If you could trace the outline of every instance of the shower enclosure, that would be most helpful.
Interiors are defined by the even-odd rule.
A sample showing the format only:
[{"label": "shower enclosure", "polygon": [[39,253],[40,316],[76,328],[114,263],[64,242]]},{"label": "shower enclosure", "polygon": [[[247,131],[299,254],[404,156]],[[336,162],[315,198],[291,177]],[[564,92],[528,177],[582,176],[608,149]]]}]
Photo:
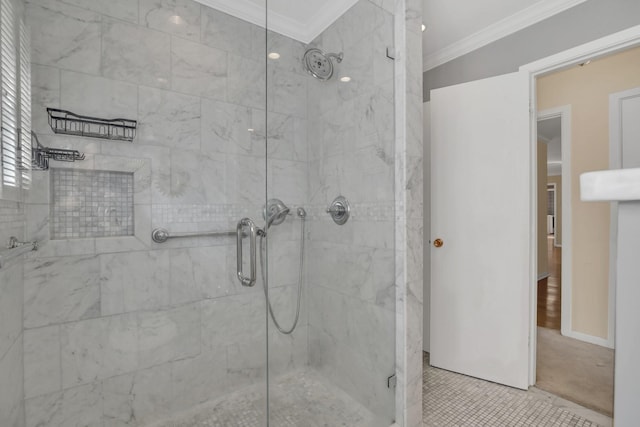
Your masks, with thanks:
[{"label": "shower enclosure", "polygon": [[[238,13],[232,1],[154,0],[121,1],[75,0],[1,0],[2,35],[13,34],[11,50],[3,37],[3,86],[10,67],[17,71],[15,109],[22,139],[14,148],[23,152],[12,189],[5,181],[0,199],[0,239],[13,235],[38,242],[38,250],[0,265],[3,289],[24,290],[19,307],[3,307],[2,318],[22,318],[14,330],[0,336],[0,374],[17,385],[11,412],[0,412],[1,426],[336,426],[388,427],[396,421],[396,223],[397,215],[394,50],[395,2],[358,0],[321,25],[285,27],[282,11],[263,0],[248,2],[256,9]],[[20,367],[23,376],[8,376],[9,366]],[[3,114],[3,151],[7,122]]]}]

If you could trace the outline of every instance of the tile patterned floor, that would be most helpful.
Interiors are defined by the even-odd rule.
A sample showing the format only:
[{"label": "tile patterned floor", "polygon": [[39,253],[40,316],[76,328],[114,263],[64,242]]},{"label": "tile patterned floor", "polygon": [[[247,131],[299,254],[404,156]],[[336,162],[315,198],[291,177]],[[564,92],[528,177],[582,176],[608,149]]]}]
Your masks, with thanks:
[{"label": "tile patterned floor", "polygon": [[[380,421],[376,420],[373,414],[342,391],[325,382],[320,375],[312,371],[302,371],[279,377],[271,392],[270,427],[381,427]],[[265,423],[265,400],[264,385],[252,386],[230,394],[212,403],[203,405],[172,420],[165,421],[152,427],[263,427]]]},{"label": "tile patterned floor", "polygon": [[[526,391],[511,388],[431,367],[425,354],[423,391],[424,427],[611,427],[610,419],[577,406],[544,392],[534,389]],[[279,378],[271,391],[270,426],[275,427],[387,427],[389,423],[380,421],[373,414],[342,391],[327,383],[319,374],[312,371],[300,371]],[[264,427],[265,411],[264,385],[256,385],[230,394],[212,403],[203,405],[153,427]],[[596,422],[592,416],[599,420],[604,422]]]},{"label": "tile patterned floor", "polygon": [[549,427],[605,427],[578,414],[574,406],[566,406],[553,396],[537,390],[523,391],[428,366],[428,355],[425,353],[423,379],[423,417],[424,427],[518,427],[522,426]]}]

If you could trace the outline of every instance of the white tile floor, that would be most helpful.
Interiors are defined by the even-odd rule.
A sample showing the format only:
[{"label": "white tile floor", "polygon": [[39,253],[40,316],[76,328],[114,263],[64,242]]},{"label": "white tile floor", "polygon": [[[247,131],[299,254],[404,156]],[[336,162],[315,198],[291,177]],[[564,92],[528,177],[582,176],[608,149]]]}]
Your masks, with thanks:
[{"label": "white tile floor", "polygon": [[428,366],[428,355],[425,354],[423,380],[423,417],[424,427],[517,427],[524,426],[547,427],[604,427],[612,425],[610,419],[536,389],[525,391],[504,386]]},{"label": "white tile floor", "polygon": [[[611,419],[536,389],[525,391],[511,388],[431,367],[425,354],[423,393],[424,427],[611,427]],[[329,384],[315,371],[300,371],[278,378],[271,390],[270,427],[387,427],[390,423],[380,421],[369,411],[344,392]],[[265,425],[265,388],[263,383],[234,392],[217,401],[200,406],[191,411],[159,424],[153,427],[261,427]]]}]

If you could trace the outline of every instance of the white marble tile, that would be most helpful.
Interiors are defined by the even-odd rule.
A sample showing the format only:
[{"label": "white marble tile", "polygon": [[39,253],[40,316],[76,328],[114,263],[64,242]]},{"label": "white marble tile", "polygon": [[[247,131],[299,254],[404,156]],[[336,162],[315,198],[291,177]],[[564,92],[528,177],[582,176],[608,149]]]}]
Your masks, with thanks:
[{"label": "white marble tile", "polygon": [[170,71],[171,67],[170,52],[170,35],[165,33],[118,21],[104,20],[103,25],[102,50],[102,76],[118,80],[122,80],[137,84],[161,88],[168,88],[170,84]]},{"label": "white marble tile", "polygon": [[63,322],[98,317],[100,312],[99,262],[96,256],[80,256],[74,257],[36,259],[25,261],[24,302],[24,328],[30,328]]},{"label": "white marble tile", "polygon": [[136,119],[138,99],[135,85],[119,81],[62,70],[61,81],[60,107],[78,114],[93,116],[107,119],[120,118]]},{"label": "white marble tile", "polygon": [[303,56],[307,49],[307,45],[301,42],[271,31],[267,31],[265,42],[265,29],[254,25],[253,30],[254,35],[253,37],[254,41],[252,58],[257,59],[262,59],[269,53],[275,52],[280,55],[278,59],[268,58],[267,69],[276,69],[301,75],[309,76],[303,65]]},{"label": "white marble tile", "polygon": [[267,166],[269,175],[267,190],[270,198],[274,197],[286,200],[288,204],[304,205],[307,200],[308,182],[308,167],[306,162],[298,162],[286,160],[273,159],[269,161]]},{"label": "white marble tile", "polygon": [[2,358],[13,345],[22,332],[23,326],[22,320],[23,316],[22,301],[23,287],[22,283],[23,281],[22,262],[21,263],[18,259],[0,270],[0,295],[3,295],[0,299],[0,358]]},{"label": "white marble tile", "polygon": [[110,378],[102,381],[103,391],[104,419],[105,427],[116,427],[148,425],[155,421],[164,419],[170,415],[172,406],[171,385],[171,368],[169,363],[155,367],[139,371],[135,373]]},{"label": "white marble tile", "polygon": [[227,52],[195,42],[173,37],[171,41],[171,86],[173,90],[204,97],[222,100],[226,99],[228,77],[227,72]]},{"label": "white marble tile", "polygon": [[236,388],[255,384],[266,379],[267,367],[265,363],[266,357],[266,349],[263,343],[234,343],[227,346],[227,380],[230,388]]},{"label": "white marble tile", "polygon": [[363,38],[373,34],[380,18],[380,13],[379,8],[367,1],[359,1],[322,33],[321,40],[323,50],[333,52],[338,52],[346,48],[360,43]]},{"label": "white marble tile", "polygon": [[63,387],[67,388],[135,370],[137,366],[137,322],[134,314],[119,315],[81,321],[62,325],[60,330],[62,378]]},{"label": "white marble tile", "polygon": [[26,427],[33,427],[45,426],[50,427],[102,427],[102,388],[99,382],[88,384],[26,400]]},{"label": "white marble tile", "polygon": [[230,392],[227,382],[227,356],[225,348],[221,345],[218,349],[204,353],[194,358],[186,359],[171,363],[172,381],[171,387],[172,391],[172,409],[179,410],[189,409],[196,405],[215,399]]},{"label": "white marble tile", "polygon": [[152,88],[139,87],[138,124],[137,141],[144,144],[159,145],[190,150],[197,150],[200,146],[200,98]]},{"label": "white marble tile", "polygon": [[265,109],[267,100],[266,93],[266,71],[264,62],[257,60],[247,58],[230,53],[228,56],[227,99],[230,102],[236,104],[254,108]]},{"label": "white marble tile", "polygon": [[21,427],[25,425],[24,414],[23,373],[23,363],[22,338],[15,340],[12,347],[2,356],[0,356],[0,380],[3,384],[0,388],[0,420],[3,426],[16,427]]},{"label": "white marble tile", "polygon": [[221,273],[225,270],[227,265],[226,260],[227,248],[223,246],[207,247],[172,250],[170,254],[171,276],[170,296],[172,304],[176,304],[226,296],[234,292],[235,283],[229,281],[226,275]]},{"label": "white marble tile", "polygon": [[42,0],[35,2],[28,2],[26,10],[26,21],[31,29],[32,62],[41,65],[49,65],[71,70],[94,74],[99,74],[100,63],[101,18],[99,14],[54,0]]},{"label": "white marble tile", "polygon": [[167,32],[177,36],[196,41],[200,40],[201,25],[200,14],[200,10],[201,6],[196,2],[191,0],[139,0],[140,20],[140,24],[155,29]]},{"label": "white marble tile", "polygon": [[107,2],[100,0],[62,0],[63,2],[87,9],[97,12],[101,14],[126,21],[137,22],[138,18],[138,9],[135,1],[127,0],[112,0]]},{"label": "white marble tile", "polygon": [[101,300],[102,315],[106,315],[141,310],[156,309],[170,305],[169,282],[170,278],[169,255],[168,251],[152,251],[148,252],[140,252],[109,254],[99,255]]},{"label": "white marble tile", "polygon": [[264,140],[254,140],[253,135],[250,129],[254,129],[254,133],[258,131],[252,121],[252,110],[247,107],[202,98],[202,118],[201,122],[202,134],[201,150],[205,152],[215,151],[213,152],[264,155]]},{"label": "white marble tile", "polygon": [[264,322],[265,317],[264,304],[264,295],[261,291],[202,301],[202,339],[203,351],[214,351],[220,347],[234,343],[243,343],[255,346],[255,351],[264,347],[266,328]]},{"label": "white marble tile", "polygon": [[302,75],[273,68],[268,70],[269,74],[267,93],[267,99],[268,111],[305,118],[306,116],[307,94],[307,84],[309,81],[309,75]]},{"label": "white marble tile", "polygon": [[265,191],[264,191],[267,174],[267,168],[265,158],[252,156],[235,155],[227,154],[225,182],[227,191],[227,202],[245,204],[249,206],[256,204],[263,205]]},{"label": "white marble tile", "polygon": [[32,128],[38,135],[42,133],[51,133],[46,108],[60,108],[60,69],[53,67],[31,64],[31,87],[32,95],[31,99],[32,121]]},{"label": "white marble tile", "polygon": [[62,390],[60,355],[60,327],[57,325],[35,329],[25,330],[24,335],[24,376],[25,398],[29,398]]},{"label": "white marble tile", "polygon": [[210,204],[227,203],[227,195],[224,191],[225,185],[225,171],[227,167],[223,157],[214,153],[205,153],[196,151],[176,150],[171,150],[171,166],[169,170],[163,170],[159,172],[160,183],[155,190],[160,194],[154,194],[154,202],[167,203]]},{"label": "white marble tile", "polygon": [[25,206],[27,233],[30,239],[41,241],[47,241],[50,237],[49,227],[50,205],[48,204],[29,204]]},{"label": "white marble tile", "polygon": [[168,310],[152,312],[141,312],[137,314],[139,339],[138,344],[140,367],[148,367],[185,358],[197,356],[201,349],[201,316],[200,303],[192,303]]},{"label": "white marble tile", "polygon": [[[252,29],[253,25],[246,21],[236,18],[214,9],[207,7],[202,7],[202,42],[210,46],[240,55],[248,58],[252,58]],[[254,60],[260,60],[264,57],[258,57]]]}]

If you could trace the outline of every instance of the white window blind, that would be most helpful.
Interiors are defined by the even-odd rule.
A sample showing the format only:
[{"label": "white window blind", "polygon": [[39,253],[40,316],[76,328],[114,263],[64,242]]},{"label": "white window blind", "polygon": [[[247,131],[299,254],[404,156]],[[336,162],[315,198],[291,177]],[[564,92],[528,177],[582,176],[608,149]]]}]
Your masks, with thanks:
[{"label": "white window blind", "polygon": [[16,19],[14,6],[10,0],[0,0],[0,84],[1,92],[0,113],[1,137],[2,185],[10,187],[17,187],[18,183],[18,84],[16,32]]},{"label": "white window blind", "polygon": [[30,56],[30,41],[28,28],[21,19],[19,26],[20,43],[19,50],[20,76],[20,148],[21,152],[20,159],[20,165],[22,180],[22,187],[26,189],[30,188],[31,180],[31,160],[32,156],[31,151],[32,144],[31,137],[31,79]]}]

